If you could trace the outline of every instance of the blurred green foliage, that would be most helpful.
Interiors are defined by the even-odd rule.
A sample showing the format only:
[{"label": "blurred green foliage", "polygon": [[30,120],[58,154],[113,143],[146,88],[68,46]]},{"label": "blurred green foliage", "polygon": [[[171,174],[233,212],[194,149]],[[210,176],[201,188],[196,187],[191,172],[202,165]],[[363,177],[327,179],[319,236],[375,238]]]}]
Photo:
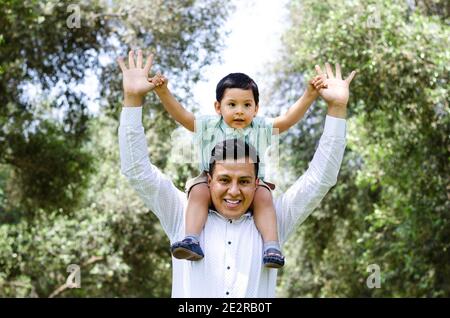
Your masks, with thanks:
[{"label": "blurred green foliage", "polygon": [[[170,297],[171,279],[169,243],[156,218],[143,204],[121,175],[117,139],[118,115],[122,106],[121,75],[114,58],[126,54],[129,49],[142,48],[147,52],[151,49],[155,54],[155,66],[167,75],[176,92],[184,97],[186,104],[191,100],[190,89],[200,78],[202,67],[215,61],[222,46],[219,40],[219,30],[229,6],[217,1],[177,1],[173,0],[131,1],[79,1],[81,28],[69,28],[66,22],[74,10],[68,10],[71,1],[0,0],[2,11],[0,18],[0,130],[0,297]],[[152,159],[162,169],[166,169],[170,147],[170,134],[176,126],[153,95],[149,93],[144,119]],[[76,86],[85,82],[89,72],[99,79],[100,98],[93,100]],[[65,286],[69,263],[81,266],[81,289],[70,289]],[[190,165],[181,167],[171,164],[166,171],[178,175],[177,184],[180,188],[193,169]],[[100,110],[91,114],[87,106],[94,103]]]},{"label": "blurred green foliage", "polygon": [[[171,279],[169,243],[155,217],[144,205],[120,174],[117,139],[118,117],[121,106],[121,75],[113,59],[131,48],[151,48],[156,52],[155,68],[163,71],[185,104],[189,105],[192,84],[200,79],[202,67],[215,61],[221,46],[219,29],[230,7],[216,0],[190,1],[163,0],[141,1],[78,1],[81,11],[81,28],[67,28],[68,1],[0,0],[3,13],[0,17],[0,190],[0,297],[170,297]],[[346,76],[354,68],[359,71],[352,83],[348,125],[348,144],[337,184],[324,199],[319,207],[302,225],[286,247],[287,265],[281,272],[279,296],[375,297],[450,297],[450,181],[450,115],[448,102],[449,80],[449,10],[447,1],[316,1],[290,1],[292,26],[285,34],[285,54],[271,76],[276,73],[273,98],[274,114],[279,115],[291,99],[298,98],[302,82],[313,74],[314,64],[339,61]],[[194,167],[169,163],[170,137],[176,126],[151,93],[143,113],[152,162],[169,174],[181,189]],[[293,176],[298,176],[306,169],[320,137],[326,110],[322,102],[318,102],[301,123],[281,137],[283,167]],[[99,113],[94,115],[88,112],[89,98],[75,87],[86,79],[88,70],[100,80]],[[69,263],[81,266],[81,289],[65,288]],[[366,284],[369,264],[378,264],[381,269],[381,289],[369,289]],[[32,94],[33,87],[38,89],[37,97]]]},{"label": "blurred green foliage", "polygon": [[[298,74],[304,74],[308,78],[313,75],[314,64],[340,63],[345,77],[354,69],[358,72],[351,85],[348,126],[348,144],[337,184],[325,198],[321,205],[300,228],[288,247],[288,265],[281,280],[280,290],[283,296],[350,297],[450,297],[450,142],[450,110],[448,105],[450,52],[448,51],[450,35],[448,5],[445,1],[314,1],[292,1],[290,8],[293,24],[285,34],[285,55],[275,71],[280,74],[277,87],[281,97],[298,83]],[[284,156],[296,176],[305,170],[321,133],[325,108],[320,101],[298,128],[283,136]],[[381,271],[381,288],[371,289],[366,286],[367,268],[371,264],[379,264]]]}]

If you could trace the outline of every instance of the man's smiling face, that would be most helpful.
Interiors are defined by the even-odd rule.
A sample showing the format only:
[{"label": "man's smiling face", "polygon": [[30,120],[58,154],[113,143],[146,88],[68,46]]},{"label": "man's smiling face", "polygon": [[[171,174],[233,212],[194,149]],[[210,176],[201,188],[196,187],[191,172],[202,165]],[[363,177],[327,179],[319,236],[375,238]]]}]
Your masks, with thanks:
[{"label": "man's smiling face", "polygon": [[247,211],[253,200],[257,184],[254,164],[246,162],[236,162],[232,160],[227,160],[220,162],[216,162],[213,175],[208,177],[208,183],[210,187],[211,197],[213,203],[217,211],[226,218],[237,219]]}]

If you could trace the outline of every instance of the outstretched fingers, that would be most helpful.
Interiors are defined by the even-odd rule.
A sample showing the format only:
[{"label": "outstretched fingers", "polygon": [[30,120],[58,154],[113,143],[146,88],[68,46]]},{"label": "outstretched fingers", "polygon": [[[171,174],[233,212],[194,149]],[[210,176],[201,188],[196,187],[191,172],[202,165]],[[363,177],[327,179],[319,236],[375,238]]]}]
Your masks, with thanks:
[{"label": "outstretched fingers", "polygon": [[338,63],[337,62],[335,66],[336,70],[336,78],[338,79],[342,79],[341,70],[340,64]]},{"label": "outstretched fingers", "polygon": [[120,67],[122,72],[125,72],[127,69],[124,62],[123,57],[119,57],[118,56],[117,61]]},{"label": "outstretched fingers", "polygon": [[[135,54],[133,50],[130,50],[128,54],[128,68],[126,67],[124,62],[122,58],[118,58],[117,61],[118,62],[120,66],[122,71],[129,69],[135,68],[142,69],[143,63],[143,51],[139,49],[137,54],[137,58],[135,63]],[[151,54],[147,57],[145,65],[143,69],[146,73],[147,75],[150,71],[153,63],[153,54]]]},{"label": "outstretched fingers", "polygon": [[345,79],[345,83],[346,81],[349,85],[356,74],[356,71],[352,71],[349,76]]},{"label": "outstretched fingers", "polygon": [[328,78],[334,78],[333,72],[331,66],[327,61],[325,64],[325,65]]},{"label": "outstretched fingers", "polygon": [[324,74],[319,65],[315,65],[315,69],[318,75],[320,76],[324,75]]},{"label": "outstretched fingers", "polygon": [[135,67],[134,55],[134,51],[132,50],[130,50],[128,56],[129,68],[132,69],[130,68],[135,68],[136,66]]},{"label": "outstretched fingers", "polygon": [[150,71],[152,66],[153,60],[153,54],[150,54],[147,58],[146,63],[144,67],[144,70],[147,75]]},{"label": "outstretched fingers", "polygon": [[139,49],[138,52],[136,67],[140,69],[142,68],[143,60],[143,54],[141,49]]}]

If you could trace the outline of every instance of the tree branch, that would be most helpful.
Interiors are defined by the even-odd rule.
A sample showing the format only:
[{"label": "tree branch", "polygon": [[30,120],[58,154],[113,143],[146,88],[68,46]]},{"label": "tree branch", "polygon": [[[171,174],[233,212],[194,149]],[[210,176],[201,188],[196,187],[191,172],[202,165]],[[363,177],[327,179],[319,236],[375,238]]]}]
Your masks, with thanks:
[{"label": "tree branch", "polygon": [[[53,298],[58,295],[65,291],[67,289],[68,289],[72,288],[71,285],[67,284],[67,282],[60,286],[49,295],[48,298]],[[81,268],[85,267],[99,261],[103,260],[103,257],[97,256],[93,256],[86,261],[80,266],[80,270],[81,272]]]}]

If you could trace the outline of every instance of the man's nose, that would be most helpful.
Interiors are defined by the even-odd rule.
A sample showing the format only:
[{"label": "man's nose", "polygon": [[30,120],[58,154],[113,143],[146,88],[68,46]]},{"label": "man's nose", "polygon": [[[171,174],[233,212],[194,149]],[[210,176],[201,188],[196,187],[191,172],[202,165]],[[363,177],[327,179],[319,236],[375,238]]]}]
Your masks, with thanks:
[{"label": "man's nose", "polygon": [[228,190],[228,193],[232,196],[238,196],[240,192],[238,183],[236,182],[232,182]]}]

